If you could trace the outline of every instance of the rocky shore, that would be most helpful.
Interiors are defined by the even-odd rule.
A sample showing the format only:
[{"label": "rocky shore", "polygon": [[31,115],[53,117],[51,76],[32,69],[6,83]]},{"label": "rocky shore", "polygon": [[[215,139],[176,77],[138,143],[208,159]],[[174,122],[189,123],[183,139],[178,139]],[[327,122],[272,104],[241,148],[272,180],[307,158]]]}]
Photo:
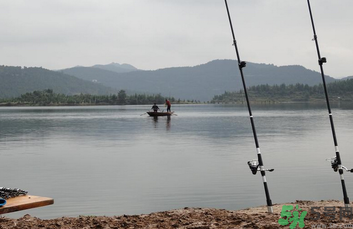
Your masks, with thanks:
[{"label": "rocky shore", "polygon": [[[0,218],[0,229],[35,229],[39,228],[64,229],[78,228],[82,229],[99,228],[105,229],[112,228],[172,228],[180,228],[187,229],[196,228],[200,229],[217,228],[252,228],[256,229],[289,228],[291,222],[287,225],[279,225],[279,218],[287,219],[292,217],[281,217],[281,213],[283,205],[291,205],[294,209],[286,213],[291,215],[295,211],[299,212],[299,217],[307,210],[307,214],[302,220],[305,224],[304,228],[353,228],[352,214],[340,208],[344,206],[341,201],[330,200],[326,201],[298,201],[291,203],[274,205],[274,214],[267,214],[267,206],[258,207],[235,211],[221,209],[199,208],[187,208],[174,210],[141,215],[126,215],[109,217],[103,216],[91,216],[65,217],[54,219],[44,220],[28,215],[18,219],[11,219],[4,216]],[[315,213],[311,213],[313,206]],[[295,228],[300,228],[298,223]]]}]

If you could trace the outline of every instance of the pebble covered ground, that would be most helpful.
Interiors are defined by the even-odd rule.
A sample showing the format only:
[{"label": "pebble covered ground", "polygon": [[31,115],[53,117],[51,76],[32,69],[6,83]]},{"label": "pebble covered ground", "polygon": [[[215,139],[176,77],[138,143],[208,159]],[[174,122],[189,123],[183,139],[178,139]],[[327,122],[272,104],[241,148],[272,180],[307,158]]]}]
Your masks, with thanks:
[{"label": "pebble covered ground", "polygon": [[[281,217],[281,211],[284,205],[292,205],[294,209],[286,213],[291,215],[296,210],[300,217],[303,211],[307,211],[307,215],[302,219],[305,224],[304,228],[353,228],[352,214],[347,211],[340,212],[344,204],[340,201],[330,200],[328,201],[298,201],[291,203],[274,205],[274,214],[267,213],[267,206],[264,206],[234,211],[222,209],[198,208],[187,208],[140,215],[126,215],[109,217],[103,216],[91,216],[65,217],[54,219],[43,220],[29,215],[28,214],[18,219],[11,219],[4,216],[0,217],[0,229],[35,229],[40,228],[65,229],[78,228],[82,229],[99,228],[103,229],[114,228],[118,229],[123,228],[161,228],[165,229],[174,228],[180,228],[187,229],[196,228],[200,229],[219,228],[252,228],[257,229],[290,228],[290,221],[288,225],[280,225],[278,221],[282,218],[287,219],[292,217]],[[318,213],[311,213],[312,207],[317,207],[313,210]],[[300,228],[298,223],[295,228]],[[320,217],[320,219],[312,219],[316,217]],[[299,209],[295,209],[297,204]],[[345,218],[341,214],[345,213]]]}]

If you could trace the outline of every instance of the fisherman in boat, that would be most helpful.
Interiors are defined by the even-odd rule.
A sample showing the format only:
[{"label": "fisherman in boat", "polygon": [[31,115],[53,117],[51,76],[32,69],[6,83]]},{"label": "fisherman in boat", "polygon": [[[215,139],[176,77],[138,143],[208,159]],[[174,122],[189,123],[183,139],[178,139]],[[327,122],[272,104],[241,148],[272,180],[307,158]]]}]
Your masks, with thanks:
[{"label": "fisherman in boat", "polygon": [[167,107],[167,112],[171,112],[171,104],[169,100],[167,98],[165,104]]},{"label": "fisherman in boat", "polygon": [[155,102],[151,109],[155,112],[158,112],[159,108],[156,104]]}]

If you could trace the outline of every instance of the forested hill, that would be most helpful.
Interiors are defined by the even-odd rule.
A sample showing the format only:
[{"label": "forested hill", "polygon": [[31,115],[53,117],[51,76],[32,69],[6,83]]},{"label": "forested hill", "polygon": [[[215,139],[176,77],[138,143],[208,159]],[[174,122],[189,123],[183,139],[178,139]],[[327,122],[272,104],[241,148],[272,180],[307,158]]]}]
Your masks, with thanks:
[{"label": "forested hill", "polygon": [[[249,96],[251,102],[258,102],[256,103],[269,102],[325,102],[325,97],[324,90],[322,85],[309,86],[303,84],[287,85],[281,84],[283,85],[263,85],[253,86],[248,88],[248,92]],[[327,84],[327,88],[330,100],[334,101],[338,101],[353,102],[353,79],[348,79],[346,80],[338,81]],[[211,101],[211,103],[245,103],[245,98],[243,90],[235,92],[226,92],[220,95],[216,95]]]},{"label": "forested hill", "polygon": [[[65,73],[90,81],[95,80],[104,85],[116,88],[117,90],[136,91],[144,93],[160,93],[164,96],[171,96],[183,99],[192,99],[204,101],[208,101],[212,99],[214,95],[220,94],[226,91],[234,91],[242,89],[242,85],[236,60],[215,60],[204,64],[191,67],[177,67],[160,69],[152,71],[135,71],[124,73],[118,73],[91,67],[79,67],[61,70]],[[247,66],[244,70],[247,86],[251,86],[263,84],[274,85],[286,84],[286,85],[298,83],[312,85],[318,85],[321,81],[321,74],[298,65],[288,66],[277,66],[269,64],[260,64],[247,62]],[[328,76],[326,78],[327,82],[332,82],[336,80]]]},{"label": "forested hill", "polygon": [[51,89],[58,93],[69,95],[84,93],[87,94],[96,94],[98,95],[116,93],[117,91],[99,84],[90,82],[65,74],[41,68],[27,68],[3,66],[0,66],[0,98],[18,97],[23,94],[37,90]]}]

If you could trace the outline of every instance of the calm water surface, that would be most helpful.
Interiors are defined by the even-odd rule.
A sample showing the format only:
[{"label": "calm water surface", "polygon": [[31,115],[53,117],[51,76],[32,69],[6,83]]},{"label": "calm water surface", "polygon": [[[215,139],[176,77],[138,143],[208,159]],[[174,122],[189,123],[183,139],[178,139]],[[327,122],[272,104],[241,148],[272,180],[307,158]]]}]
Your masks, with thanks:
[{"label": "calm water surface", "polygon": [[[151,106],[58,107],[0,108],[0,124],[1,186],[28,190],[30,194],[55,198],[55,205],[9,214],[8,217],[20,217],[27,213],[42,218],[54,218],[63,216],[140,214],[186,207],[200,207],[223,208],[233,210],[266,204],[261,176],[253,176],[247,165],[247,161],[256,158],[256,152],[247,110],[245,106],[197,105],[173,105],[176,116],[155,118],[148,117],[145,113]],[[333,172],[329,163],[324,160],[335,155],[326,106],[320,106],[292,104],[253,106],[253,112],[261,150],[266,168],[275,168],[275,172],[266,174],[272,200],[275,204],[303,199],[319,200],[324,199],[342,199],[342,193],[338,174]],[[334,121],[343,164],[349,168],[353,167],[352,141],[353,133],[353,115],[352,108],[342,106],[333,108]],[[353,199],[353,174],[345,173],[349,197]]]}]

